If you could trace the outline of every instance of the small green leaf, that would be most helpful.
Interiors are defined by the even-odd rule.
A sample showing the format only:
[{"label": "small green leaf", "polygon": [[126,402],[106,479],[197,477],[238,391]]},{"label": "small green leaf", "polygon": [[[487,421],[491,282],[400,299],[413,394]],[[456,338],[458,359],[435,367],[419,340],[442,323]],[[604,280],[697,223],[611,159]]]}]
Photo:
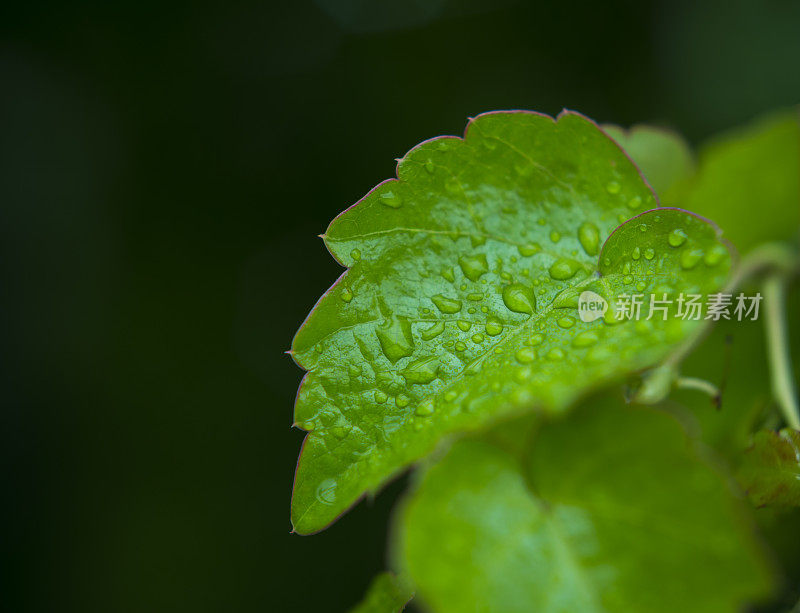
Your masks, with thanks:
[{"label": "small green leaf", "polygon": [[752,446],[745,455],[738,477],[750,500],[757,506],[800,506],[800,431],[784,429],[779,432],[762,430],[755,434]]},{"label": "small green leaf", "polygon": [[[722,227],[726,236],[743,253],[763,242],[779,240],[797,240],[800,227],[800,125],[797,108],[766,116],[750,124],[716,137],[701,147],[696,174],[679,181],[664,182],[662,187],[655,186],[662,204],[680,206],[712,219]],[[620,142],[649,178],[660,176],[664,169],[683,164],[684,154],[678,154],[677,141],[670,148],[664,141],[621,138]]]},{"label": "small green leaf", "polygon": [[769,593],[772,581],[764,556],[743,519],[743,510],[724,478],[702,460],[675,420],[660,411],[639,407],[620,407],[617,400],[591,400],[567,419],[543,427],[530,445],[529,457],[520,459],[480,439],[457,442],[445,458],[428,470],[397,516],[397,563],[407,568],[417,588],[417,598],[437,613],[483,610],[528,613],[632,611],[654,613],[736,611]]},{"label": "small green leaf", "polygon": [[[486,427],[493,420],[536,408],[558,412],[591,389],[657,363],[703,323],[678,319],[615,322],[612,310],[620,294],[650,294],[675,298],[679,292],[707,294],[722,286],[730,269],[730,255],[712,225],[683,211],[663,208],[644,213],[617,229],[619,222],[655,203],[651,192],[620,148],[590,121],[567,112],[557,120],[531,113],[491,113],[472,121],[464,139],[442,137],[421,144],[398,163],[398,180],[384,182],[331,223],[325,242],[337,259],[351,267],[321,299],[293,340],[293,358],[308,370],[295,405],[295,422],[310,433],[304,444],[295,480],[292,516],[295,531],[309,533],[325,527],[366,492],[373,491],[401,469],[430,452],[445,435]],[[604,318],[584,322],[577,307],[583,291],[611,304]]]},{"label": "small green leaf", "polygon": [[620,145],[638,166],[657,194],[661,197],[677,184],[689,178],[694,173],[694,160],[690,147],[680,135],[668,129],[645,125],[636,125],[627,130],[614,125],[607,125],[602,128]]},{"label": "small green leaf", "polygon": [[413,596],[413,590],[403,581],[392,573],[384,572],[374,578],[370,585],[364,598],[360,603],[351,609],[349,613],[397,613],[403,610]]}]

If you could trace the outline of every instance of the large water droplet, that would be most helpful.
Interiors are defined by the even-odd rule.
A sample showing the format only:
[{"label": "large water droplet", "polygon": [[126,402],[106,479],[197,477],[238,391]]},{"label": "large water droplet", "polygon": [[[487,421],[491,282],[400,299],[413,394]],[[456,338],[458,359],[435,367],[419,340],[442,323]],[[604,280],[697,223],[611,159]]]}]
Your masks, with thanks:
[{"label": "large water droplet", "polygon": [[471,338],[472,341],[477,344],[482,343],[485,339],[486,338],[482,335],[484,334],[476,333],[478,334],[474,334]]},{"label": "large water droplet", "polygon": [[460,352],[462,352],[466,350],[466,344],[463,342],[459,341],[457,342],[456,342],[454,347],[455,351]]},{"label": "large water droplet", "polygon": [[607,184],[606,188],[609,194],[616,194],[620,193],[621,189],[621,185],[617,182],[616,181],[612,181]]},{"label": "large water droplet", "polygon": [[529,347],[524,347],[516,352],[515,356],[517,360],[521,363],[526,364],[534,361],[536,356],[533,348]]},{"label": "large water droplet", "polygon": [[632,251],[631,256],[633,260],[639,260],[641,256],[641,251],[640,249],[637,245]]},{"label": "large water droplet", "polygon": [[427,399],[418,405],[415,411],[415,415],[422,417],[430,416],[434,413],[435,409],[435,405],[433,399]]},{"label": "large water droplet", "polygon": [[561,328],[568,329],[574,326],[576,321],[573,317],[566,316],[559,319],[557,323]]},{"label": "large water droplet", "polygon": [[485,325],[485,330],[488,335],[493,337],[498,335],[502,333],[503,329],[503,325],[499,319],[493,317],[488,319]]},{"label": "large water droplet", "polygon": [[384,392],[381,390],[376,390],[374,394],[374,399],[376,403],[381,404],[385,403],[388,399],[388,395]]},{"label": "large water droplet", "polygon": [[578,238],[585,252],[591,256],[597,255],[599,250],[600,236],[599,229],[592,222],[585,222],[578,228]]},{"label": "large water droplet", "polygon": [[457,323],[458,328],[462,331],[466,332],[467,330],[468,332],[471,327],[471,323],[467,321],[461,320],[460,319]]},{"label": "large water droplet", "polygon": [[429,357],[414,361],[409,364],[402,370],[398,372],[405,379],[407,384],[427,384],[434,380],[438,375],[438,371],[440,367],[440,361],[435,357]]},{"label": "large water droplet", "polygon": [[413,353],[414,344],[412,335],[410,322],[404,318],[394,318],[385,322],[380,326],[376,328],[376,333],[382,350],[384,354],[390,362],[395,363],[402,358],[409,356]]},{"label": "large water droplet", "polygon": [[316,499],[321,503],[327,505],[331,505],[335,503],[336,499],[337,482],[333,478],[328,478],[319,483],[316,489]]},{"label": "large water droplet", "polygon": [[392,191],[387,191],[380,195],[380,201],[385,205],[389,207],[397,209],[401,207],[403,202],[402,197],[398,194]]},{"label": "large water droplet", "polygon": [[547,359],[551,361],[560,361],[564,359],[566,354],[561,348],[555,347],[550,349],[546,355]]},{"label": "large water droplet", "polygon": [[702,250],[698,249],[692,249],[682,251],[680,261],[681,267],[685,270],[689,270],[694,268],[697,265],[704,255]]},{"label": "large water droplet", "polygon": [[518,247],[519,254],[526,257],[534,255],[542,251],[542,249],[540,245],[536,243],[529,243]]},{"label": "large water droplet", "polygon": [[549,273],[552,278],[558,280],[566,280],[574,276],[580,265],[575,261],[564,258],[560,258],[550,266]]},{"label": "large water droplet", "polygon": [[727,249],[722,245],[716,244],[705,254],[704,261],[707,266],[713,267],[719,264],[728,254]]},{"label": "large water droplet", "polygon": [[433,324],[421,332],[421,336],[423,340],[430,340],[438,336],[444,332],[445,328],[445,322],[440,321]]},{"label": "large water droplet", "polygon": [[681,229],[674,229],[668,236],[668,243],[673,247],[679,247],[685,243],[688,237],[686,233]]},{"label": "large water droplet", "polygon": [[646,248],[644,252],[644,256],[647,260],[651,260],[655,257],[655,252],[653,248]]},{"label": "large water droplet", "polygon": [[402,408],[408,406],[410,402],[410,398],[406,395],[401,393],[396,397],[395,402],[397,407]]},{"label": "large water droplet", "polygon": [[470,256],[466,255],[460,256],[458,262],[465,276],[472,281],[478,281],[481,276],[489,270],[487,259],[485,254],[477,254]]},{"label": "large water droplet", "polygon": [[462,308],[462,303],[460,300],[448,298],[440,294],[432,297],[431,299],[438,309],[445,314],[454,314],[460,312]]},{"label": "large water droplet", "polygon": [[642,204],[642,200],[640,196],[635,196],[628,201],[627,205],[630,209],[634,210],[639,208]]},{"label": "large water droplet", "polygon": [[587,330],[580,333],[574,337],[572,341],[572,345],[577,348],[582,348],[591,346],[598,342],[599,338],[598,334],[592,330]]},{"label": "large water droplet", "polygon": [[533,314],[536,304],[536,300],[531,288],[518,283],[515,283],[504,287],[502,297],[504,303],[509,310],[519,313]]},{"label": "large water droplet", "polygon": [[351,289],[350,288],[344,287],[341,292],[340,295],[341,300],[347,303],[348,303],[353,299],[354,295]]}]

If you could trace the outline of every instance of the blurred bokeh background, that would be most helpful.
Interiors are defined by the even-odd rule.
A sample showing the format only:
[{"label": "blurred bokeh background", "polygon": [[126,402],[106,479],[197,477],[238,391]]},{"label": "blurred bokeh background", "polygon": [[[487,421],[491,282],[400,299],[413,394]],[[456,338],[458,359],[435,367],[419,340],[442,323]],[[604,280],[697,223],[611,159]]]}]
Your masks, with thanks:
[{"label": "blurred bokeh background", "polygon": [[358,600],[373,574],[384,567],[387,517],[405,482],[398,481],[317,536],[290,535],[289,499],[301,432],[291,429],[293,397],[302,374],[285,354],[295,329],[340,271],[317,237],[333,216],[394,172],[394,160],[425,137],[462,133],[468,117],[492,109],[527,108],[554,114],[568,106],[604,123],[655,122],[676,128],[694,142],[774,108],[800,101],[800,4],[792,0],[529,2],[510,0],[359,0],[186,2],[65,1],[4,3],[0,11],[0,260],[2,268],[2,440],[3,482],[2,599],[8,611],[341,611]]}]

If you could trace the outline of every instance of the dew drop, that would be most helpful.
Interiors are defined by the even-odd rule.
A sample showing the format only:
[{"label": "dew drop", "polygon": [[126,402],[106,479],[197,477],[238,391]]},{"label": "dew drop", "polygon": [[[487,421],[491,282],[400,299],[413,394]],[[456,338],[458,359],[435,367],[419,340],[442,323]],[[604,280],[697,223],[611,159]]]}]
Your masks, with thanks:
[{"label": "dew drop", "polygon": [[349,364],[348,367],[348,374],[353,377],[358,376],[362,373],[362,369],[360,365],[354,364]]},{"label": "dew drop", "polygon": [[395,402],[397,407],[403,408],[409,405],[410,399],[406,394],[400,394],[396,397]]},{"label": "dew drop", "polygon": [[668,243],[673,247],[679,247],[685,243],[688,237],[686,233],[681,229],[675,229],[668,235]]},{"label": "dew drop", "polygon": [[440,294],[432,297],[431,300],[439,310],[441,312],[445,314],[454,314],[460,312],[462,308],[462,303],[460,300],[448,298]]},{"label": "dew drop", "polygon": [[640,196],[635,196],[628,201],[627,205],[630,209],[634,210],[639,208],[642,204],[642,200]]},{"label": "dew drop", "polygon": [[639,260],[641,256],[641,251],[640,249],[637,245],[632,251],[631,256],[633,260]]},{"label": "dew drop", "polygon": [[696,249],[692,249],[681,252],[680,265],[685,270],[691,270],[697,265],[704,255],[702,250]]},{"label": "dew drop", "polygon": [[455,278],[454,273],[452,268],[447,268],[442,270],[441,274],[446,280],[450,282],[454,282]]},{"label": "dew drop", "polygon": [[524,347],[516,352],[515,357],[520,363],[525,364],[535,361],[535,352],[533,348],[529,347]]},{"label": "dew drop", "polygon": [[575,319],[568,316],[566,316],[559,319],[557,323],[561,328],[568,329],[575,325]]},{"label": "dew drop", "polygon": [[534,255],[542,251],[541,246],[537,243],[529,243],[524,245],[518,246],[518,250],[521,255],[527,257]]},{"label": "dew drop", "polygon": [[532,290],[530,288],[518,283],[515,283],[504,287],[502,295],[503,302],[510,311],[520,313],[533,314],[536,304],[536,300]]},{"label": "dew drop", "polygon": [[477,344],[482,343],[485,339],[485,338],[482,334],[479,333],[475,334],[471,337],[472,341]]},{"label": "dew drop", "polygon": [[446,402],[452,402],[458,397],[458,393],[454,390],[449,390],[445,393],[444,398]]},{"label": "dew drop", "polygon": [[485,325],[486,334],[493,337],[498,335],[502,333],[503,329],[503,325],[498,318],[489,318]]},{"label": "dew drop", "polygon": [[571,260],[564,258],[560,258],[550,266],[549,273],[552,278],[556,280],[567,280],[574,276],[579,267],[579,264],[573,260]]},{"label": "dew drop", "polygon": [[398,373],[405,379],[407,384],[427,384],[437,378],[440,365],[439,360],[435,357],[429,357],[413,361]]},{"label": "dew drop", "polygon": [[407,319],[401,318],[394,318],[385,322],[380,326],[376,328],[376,333],[382,350],[384,354],[390,362],[395,363],[401,358],[409,356],[413,353],[414,344],[411,329],[411,324]]},{"label": "dew drop", "polygon": [[458,328],[465,332],[470,330],[472,324],[470,322],[462,320],[459,320],[457,323]]},{"label": "dew drop", "polygon": [[402,207],[402,197],[394,192],[390,191],[387,191],[380,195],[380,199],[383,204],[391,208],[395,208],[396,209]]},{"label": "dew drop", "polygon": [[627,275],[623,277],[623,284],[628,285],[629,285],[633,282],[633,278],[631,275]]},{"label": "dew drop", "polygon": [[469,256],[465,255],[460,257],[458,261],[461,268],[465,276],[472,281],[476,281],[484,274],[488,271],[488,262],[485,254],[476,254],[478,255]]},{"label": "dew drop", "polygon": [[600,238],[599,229],[592,222],[585,222],[578,228],[578,238],[585,252],[591,256],[597,255],[599,248]]},{"label": "dew drop", "polygon": [[344,287],[341,292],[340,295],[341,300],[347,303],[348,303],[353,299],[354,295],[351,289],[350,288]]},{"label": "dew drop", "polygon": [[435,409],[434,401],[432,399],[428,399],[419,404],[415,410],[415,415],[422,417],[430,416],[434,413]]},{"label": "dew drop", "polygon": [[425,169],[429,174],[433,174],[435,169],[434,163],[431,159],[427,159],[424,165]]},{"label": "dew drop", "polygon": [[529,367],[523,367],[515,370],[513,376],[515,380],[519,383],[523,383],[529,379],[533,375],[533,370]]},{"label": "dew drop", "polygon": [[646,248],[644,252],[644,256],[647,260],[651,260],[655,257],[655,252],[653,248]]},{"label": "dew drop", "polygon": [[717,265],[724,259],[728,252],[724,246],[718,244],[713,247],[705,254],[704,259],[705,264],[710,267],[713,267]]},{"label": "dew drop", "polygon": [[546,355],[547,359],[551,361],[562,361],[565,357],[565,352],[561,349],[557,347],[553,347],[555,348],[550,349]]},{"label": "dew drop", "polygon": [[639,281],[636,285],[636,289],[640,292],[644,291],[647,286],[647,284],[643,281]]},{"label": "dew drop", "polygon": [[454,347],[455,351],[460,352],[466,350],[466,344],[460,341],[456,342]]},{"label": "dew drop", "polygon": [[639,227],[640,232],[644,233],[647,232],[648,228],[646,224],[640,224]]},{"label": "dew drop", "polygon": [[618,194],[621,190],[621,186],[618,182],[614,181],[612,181],[607,184],[606,189],[607,190],[609,194]]},{"label": "dew drop", "polygon": [[589,347],[597,343],[599,339],[598,335],[595,331],[591,330],[587,330],[575,336],[572,341],[572,345],[577,348],[582,348]]},{"label": "dew drop", "polygon": [[421,338],[427,341],[432,339],[438,336],[444,332],[445,328],[445,322],[440,321],[433,324],[421,332]]},{"label": "dew drop", "polygon": [[350,254],[353,260],[357,261],[361,259],[361,254],[360,250],[356,248],[351,251]]},{"label": "dew drop", "polygon": [[321,503],[327,505],[331,505],[335,503],[336,499],[337,482],[332,477],[324,480],[317,486],[315,494],[317,500]]},{"label": "dew drop", "polygon": [[388,395],[384,392],[381,390],[377,390],[374,394],[374,399],[376,403],[381,404],[385,403],[388,399]]},{"label": "dew drop", "polygon": [[561,234],[559,232],[555,231],[551,231],[549,236],[551,241],[554,243],[558,243],[559,242],[561,238]]},{"label": "dew drop", "polygon": [[537,346],[541,344],[544,340],[545,336],[539,333],[535,333],[530,337],[529,341],[529,345],[532,346]]}]

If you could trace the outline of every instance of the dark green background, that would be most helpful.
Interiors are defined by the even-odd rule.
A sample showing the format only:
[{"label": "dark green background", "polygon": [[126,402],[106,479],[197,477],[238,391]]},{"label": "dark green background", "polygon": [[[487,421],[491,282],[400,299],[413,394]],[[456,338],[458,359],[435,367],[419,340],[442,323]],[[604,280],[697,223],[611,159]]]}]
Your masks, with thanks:
[{"label": "dark green background", "polygon": [[800,4],[791,0],[703,2],[529,2],[474,0],[265,2],[116,2],[13,2],[0,7],[0,197],[2,341],[3,578],[2,601],[13,611],[340,611],[358,599],[372,574],[384,566],[386,521],[403,482],[393,484],[373,504],[362,504],[326,532],[309,538],[289,535],[289,502],[293,471],[302,435],[291,428],[293,398],[302,373],[283,352],[314,301],[340,273],[318,238],[332,217],[394,171],[394,160],[425,137],[461,133],[469,116],[491,109],[528,108],[553,114],[567,106],[603,122],[657,121],[682,130],[693,142],[764,111],[800,101]]}]

